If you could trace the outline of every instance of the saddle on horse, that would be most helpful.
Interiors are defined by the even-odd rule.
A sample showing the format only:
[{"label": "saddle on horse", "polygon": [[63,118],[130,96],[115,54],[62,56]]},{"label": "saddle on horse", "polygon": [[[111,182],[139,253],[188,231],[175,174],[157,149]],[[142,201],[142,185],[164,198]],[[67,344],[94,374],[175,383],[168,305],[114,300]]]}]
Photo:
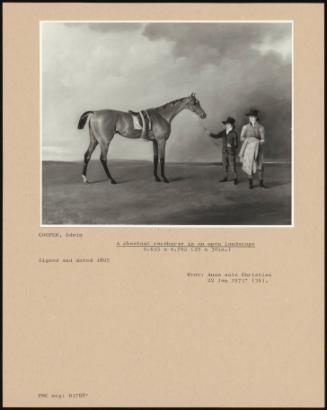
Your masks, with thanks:
[{"label": "saddle on horse", "polygon": [[134,129],[142,130],[141,137],[145,140],[149,141],[153,141],[152,124],[152,122],[149,114],[147,110],[142,110],[144,111],[137,112],[130,110],[129,109],[129,113],[132,115],[133,121]]}]

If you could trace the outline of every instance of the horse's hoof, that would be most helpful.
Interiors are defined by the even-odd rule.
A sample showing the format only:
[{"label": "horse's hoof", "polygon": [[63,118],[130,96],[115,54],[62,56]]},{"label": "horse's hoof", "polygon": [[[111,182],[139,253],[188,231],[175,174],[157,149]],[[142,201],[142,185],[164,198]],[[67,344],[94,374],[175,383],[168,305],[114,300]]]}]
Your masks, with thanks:
[{"label": "horse's hoof", "polygon": [[82,180],[84,184],[88,184],[88,181],[85,175],[82,175]]},{"label": "horse's hoof", "polygon": [[157,182],[161,182],[161,179],[159,178],[155,178],[156,183]]},{"label": "horse's hoof", "polygon": [[163,180],[165,183],[169,183],[170,181],[166,178],[163,179]]},{"label": "horse's hoof", "polygon": [[110,184],[116,184],[118,183],[114,180],[109,181],[112,183]]}]

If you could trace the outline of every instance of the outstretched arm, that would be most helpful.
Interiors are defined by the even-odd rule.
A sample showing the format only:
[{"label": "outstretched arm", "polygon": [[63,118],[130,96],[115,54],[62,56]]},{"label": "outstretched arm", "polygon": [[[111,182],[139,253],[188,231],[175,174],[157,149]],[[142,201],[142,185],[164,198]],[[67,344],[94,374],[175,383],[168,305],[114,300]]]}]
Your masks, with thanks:
[{"label": "outstretched arm", "polygon": [[213,138],[215,139],[222,138],[224,136],[225,130],[222,131],[216,134],[212,133],[208,131],[207,134],[208,135]]}]

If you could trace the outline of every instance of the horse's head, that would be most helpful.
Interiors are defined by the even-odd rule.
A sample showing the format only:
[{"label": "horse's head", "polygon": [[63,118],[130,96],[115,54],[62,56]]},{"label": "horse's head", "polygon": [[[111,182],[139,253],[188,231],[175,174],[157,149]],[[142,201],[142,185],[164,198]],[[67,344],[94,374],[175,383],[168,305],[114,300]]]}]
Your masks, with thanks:
[{"label": "horse's head", "polygon": [[198,99],[196,98],[195,93],[193,93],[186,99],[188,100],[186,105],[185,108],[188,109],[196,114],[201,118],[203,119],[206,118],[206,114],[204,110],[202,108]]}]

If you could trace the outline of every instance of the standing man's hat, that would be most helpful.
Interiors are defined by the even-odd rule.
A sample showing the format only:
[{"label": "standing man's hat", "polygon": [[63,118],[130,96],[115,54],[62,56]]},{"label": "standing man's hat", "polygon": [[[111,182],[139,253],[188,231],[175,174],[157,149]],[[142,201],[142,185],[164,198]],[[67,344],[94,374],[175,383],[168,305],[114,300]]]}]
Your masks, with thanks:
[{"label": "standing man's hat", "polygon": [[254,116],[258,118],[259,114],[259,111],[256,109],[250,109],[248,113],[247,112],[246,116]]},{"label": "standing man's hat", "polygon": [[232,125],[234,125],[235,121],[235,119],[229,116],[225,121],[222,121],[223,124],[227,124],[228,123]]}]

